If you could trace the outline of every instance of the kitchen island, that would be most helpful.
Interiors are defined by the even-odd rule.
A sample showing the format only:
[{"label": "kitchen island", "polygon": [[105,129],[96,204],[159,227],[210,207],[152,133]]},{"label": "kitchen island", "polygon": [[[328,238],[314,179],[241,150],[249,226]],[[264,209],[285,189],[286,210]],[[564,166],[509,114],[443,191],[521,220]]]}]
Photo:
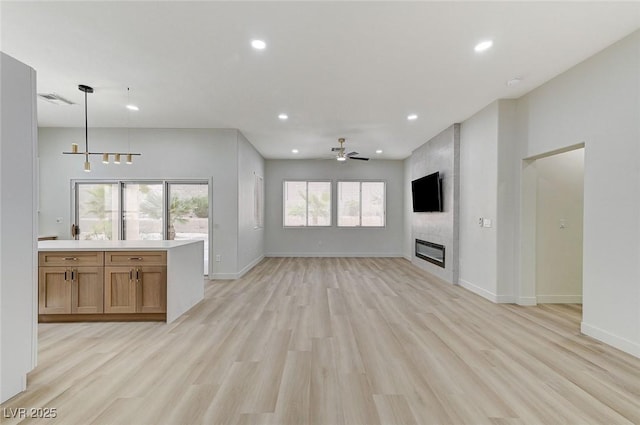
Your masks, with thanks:
[{"label": "kitchen island", "polygon": [[151,320],[172,322],[204,298],[204,278],[202,272],[204,265],[204,244],[203,240],[185,241],[162,240],[154,241],[103,241],[50,240],[38,242],[39,270],[39,322],[78,321],[118,321]]}]

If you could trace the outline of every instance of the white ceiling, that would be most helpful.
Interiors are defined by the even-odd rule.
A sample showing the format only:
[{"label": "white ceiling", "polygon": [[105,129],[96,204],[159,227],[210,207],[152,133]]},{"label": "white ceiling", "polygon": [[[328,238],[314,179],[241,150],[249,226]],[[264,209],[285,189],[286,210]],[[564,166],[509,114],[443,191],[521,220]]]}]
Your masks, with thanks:
[{"label": "white ceiling", "polygon": [[[497,98],[517,98],[640,27],[640,2],[629,2],[233,2],[1,2],[1,50],[36,69],[38,76],[38,93],[54,92],[80,104],[72,106],[58,106],[38,100],[39,126],[83,126],[82,93],[76,89],[79,83],[93,86],[96,93],[89,95],[89,126],[99,127],[238,128],[266,158],[307,158],[327,156],[339,137],[347,137],[347,148],[368,156],[400,159],[452,123],[462,121]],[[495,46],[482,54],[474,52],[475,43],[492,38]],[[266,40],[267,48],[261,52],[250,48],[250,40],[256,38]],[[130,100],[141,108],[128,116],[126,87],[131,87]],[[519,85],[507,88],[506,81],[516,76],[524,79]],[[276,117],[283,111],[290,116],[284,123]],[[411,123],[405,118],[412,112],[420,117]]]}]

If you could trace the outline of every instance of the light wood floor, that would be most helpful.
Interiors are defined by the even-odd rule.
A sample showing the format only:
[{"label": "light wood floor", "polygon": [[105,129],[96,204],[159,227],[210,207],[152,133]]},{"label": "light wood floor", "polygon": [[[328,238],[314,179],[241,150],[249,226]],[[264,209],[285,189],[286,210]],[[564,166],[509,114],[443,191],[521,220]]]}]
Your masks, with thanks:
[{"label": "light wood floor", "polygon": [[[265,260],[240,280],[208,282],[204,301],[173,324],[147,323],[40,324],[39,367],[29,375],[29,390],[1,406],[6,408],[56,407],[57,420],[34,419],[23,423],[98,424],[484,424],[640,424],[640,360],[579,334],[580,307],[575,305],[550,305],[531,307],[493,304],[463,289],[435,281],[403,259],[286,258]],[[14,424],[15,420],[4,418],[1,423]]]}]

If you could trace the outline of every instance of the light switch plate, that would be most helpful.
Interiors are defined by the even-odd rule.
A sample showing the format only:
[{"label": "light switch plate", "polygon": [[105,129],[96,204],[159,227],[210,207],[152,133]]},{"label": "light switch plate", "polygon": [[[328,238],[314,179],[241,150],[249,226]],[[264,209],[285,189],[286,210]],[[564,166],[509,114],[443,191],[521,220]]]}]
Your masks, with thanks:
[{"label": "light switch plate", "polygon": [[484,218],[483,226],[487,228],[493,227],[492,226],[492,220],[487,218]]}]

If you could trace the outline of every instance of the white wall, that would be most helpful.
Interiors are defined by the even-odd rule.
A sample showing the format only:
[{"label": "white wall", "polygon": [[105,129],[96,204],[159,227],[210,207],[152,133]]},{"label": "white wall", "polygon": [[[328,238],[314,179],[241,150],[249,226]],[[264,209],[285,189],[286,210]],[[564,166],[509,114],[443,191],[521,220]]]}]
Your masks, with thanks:
[{"label": "white wall", "polygon": [[254,179],[256,175],[264,179],[264,159],[242,134],[238,131],[238,276],[242,275],[260,261],[264,256],[264,228],[256,228],[254,214]]},{"label": "white wall", "polygon": [[[460,147],[460,233],[459,284],[472,291],[493,301],[497,301],[497,233],[496,228],[500,225],[497,220],[498,154],[498,102],[494,102],[461,124]],[[489,218],[492,222],[492,227],[480,227],[479,218]]]},{"label": "white wall", "polygon": [[531,157],[583,142],[585,146],[584,186],[583,318],[582,327],[583,332],[640,357],[640,244],[640,109],[640,30],[631,35],[533,91],[519,100],[518,111],[525,157]]},{"label": "white wall", "polygon": [[[412,229],[410,243],[411,243],[412,263],[419,267],[448,282],[458,284],[458,264],[459,254],[458,250],[459,236],[459,168],[460,164],[459,149],[460,125],[454,124],[412,152],[409,162],[409,184],[414,180],[439,171],[442,181],[443,203],[443,212],[417,213],[411,213]],[[419,239],[440,244],[445,246],[445,268],[440,267],[415,256],[414,239]]]},{"label": "white wall", "polygon": [[[515,100],[499,100],[492,103],[461,124],[460,151],[461,164],[460,169],[460,277],[458,284],[494,302],[515,302],[515,284],[518,272],[516,250],[517,243],[520,165],[517,159],[519,151]],[[490,219],[490,227],[480,227],[479,218]]]},{"label": "white wall", "polygon": [[404,233],[403,237],[404,241],[403,248],[403,257],[408,260],[411,261],[414,254],[414,241],[412,241],[412,218],[413,214],[412,209],[411,164],[411,157],[409,157],[403,161],[404,175]]},{"label": "white wall", "polygon": [[536,294],[538,303],[582,303],[582,256],[584,168],[584,149],[578,149],[539,159],[534,163],[537,173],[536,252]]},{"label": "white wall", "polygon": [[[72,214],[70,184],[71,179],[207,179],[213,176],[213,255],[221,254],[221,262],[213,262],[214,278],[234,277],[238,271],[238,130],[200,129],[136,129],[94,128],[89,127],[89,145],[91,150],[98,151],[130,150],[141,153],[142,157],[135,157],[132,165],[104,165],[98,157],[92,158],[92,172],[86,173],[82,171],[83,157],[61,154],[68,151],[72,142],[84,145],[84,128],[40,128],[39,134],[40,196],[40,233],[57,235],[60,239],[70,239],[69,230]],[[62,223],[56,223],[56,217],[62,217]]]},{"label": "white wall", "polygon": [[26,389],[26,374],[35,367],[37,351],[36,304],[37,268],[36,247],[37,233],[36,210],[37,206],[36,191],[36,153],[37,147],[36,88],[36,74],[33,69],[0,52],[1,143],[0,156],[0,347],[0,403]]},{"label": "white wall", "polygon": [[517,119],[517,100],[498,100],[498,162],[497,215],[495,223],[497,235],[497,302],[514,302],[516,298],[516,283],[518,279],[518,241],[520,202],[520,183],[521,161],[515,160],[520,152]]},{"label": "white wall", "polygon": [[[344,163],[329,159],[327,160],[267,160],[265,164],[266,183],[265,190],[265,228],[266,236],[265,243],[267,256],[402,256],[403,252],[404,177],[403,162],[394,160],[348,161]],[[386,228],[336,228],[336,180],[358,180],[386,180]],[[315,180],[333,180],[332,189],[332,228],[283,228],[283,181],[288,180]]]}]

